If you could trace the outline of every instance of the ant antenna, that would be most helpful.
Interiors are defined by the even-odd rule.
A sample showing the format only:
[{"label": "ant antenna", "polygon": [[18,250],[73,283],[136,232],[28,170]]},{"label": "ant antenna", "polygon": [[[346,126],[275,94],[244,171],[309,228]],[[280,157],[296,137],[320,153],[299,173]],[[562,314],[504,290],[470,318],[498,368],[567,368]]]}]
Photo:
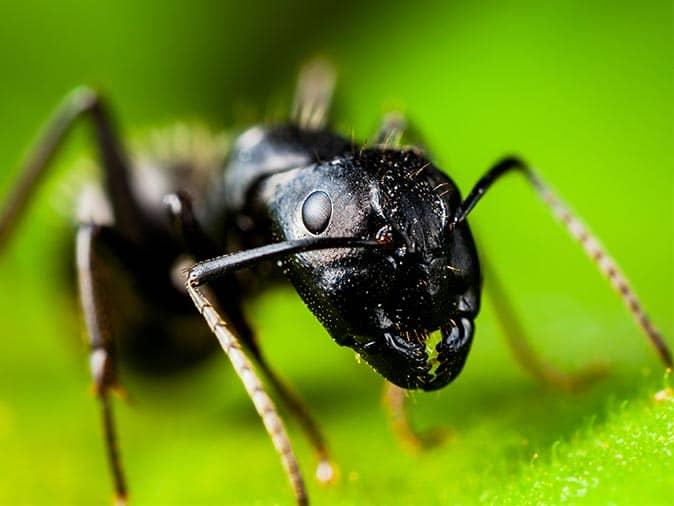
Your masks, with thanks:
[{"label": "ant antenna", "polygon": [[572,237],[579,242],[588,256],[596,265],[604,277],[608,279],[614,289],[622,299],[633,318],[654,347],[667,368],[671,369],[673,365],[671,352],[657,329],[653,325],[628,280],[617,264],[608,254],[595,235],[591,233],[582,220],[573,214],[565,203],[523,162],[516,158],[510,157],[502,160],[485,174],[476,184],[451,217],[449,225],[450,232],[464,221],[473,208],[495,181],[507,173],[517,171],[523,174],[539,195],[552,211],[556,218],[564,224]]}]

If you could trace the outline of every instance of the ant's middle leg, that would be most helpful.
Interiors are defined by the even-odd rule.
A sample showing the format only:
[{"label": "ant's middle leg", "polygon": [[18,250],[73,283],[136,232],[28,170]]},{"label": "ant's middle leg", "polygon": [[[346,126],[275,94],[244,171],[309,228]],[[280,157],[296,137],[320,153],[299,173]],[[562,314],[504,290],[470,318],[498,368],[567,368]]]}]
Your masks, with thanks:
[{"label": "ant's middle leg", "polygon": [[[336,477],[336,466],[331,460],[329,448],[321,431],[303,401],[272,368],[264,357],[251,328],[242,310],[241,291],[234,274],[224,276],[210,288],[220,309],[234,329],[242,343],[249,352],[259,368],[287,408],[298,421],[319,460],[316,472],[316,479],[322,483],[331,483]],[[175,231],[189,253],[197,261],[204,260],[222,254],[204,231],[194,214],[190,197],[185,193],[168,194],[164,199]]]},{"label": "ant's middle leg", "polygon": [[490,295],[489,299],[494,307],[496,316],[513,354],[518,363],[538,380],[553,387],[569,391],[581,389],[606,374],[606,367],[602,364],[592,364],[574,373],[568,373],[560,370],[547,363],[535,352],[526,338],[526,334],[519,320],[502,284],[491,268],[487,268],[486,292]]},{"label": "ant's middle leg", "polygon": [[414,427],[410,418],[409,407],[409,391],[386,381],[384,385],[384,391],[382,397],[382,401],[387,412],[391,426],[396,437],[401,444],[411,450],[416,451],[424,450],[432,448],[443,442],[447,436],[447,431],[440,427],[421,432]]}]

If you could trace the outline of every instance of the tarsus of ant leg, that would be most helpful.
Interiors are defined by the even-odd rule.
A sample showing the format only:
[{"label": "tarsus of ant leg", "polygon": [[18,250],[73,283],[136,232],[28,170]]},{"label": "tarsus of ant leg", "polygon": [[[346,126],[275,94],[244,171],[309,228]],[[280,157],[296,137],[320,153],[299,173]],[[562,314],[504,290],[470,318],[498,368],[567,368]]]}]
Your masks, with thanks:
[{"label": "tarsus of ant leg", "polygon": [[127,503],[127,492],[117,442],[111,403],[109,393],[104,392],[99,394],[104,431],[106,439],[106,446],[108,450],[108,456],[109,460],[112,464],[112,469],[114,477],[116,493],[115,502],[115,506],[125,506]]},{"label": "tarsus of ant leg", "polygon": [[587,228],[534,172],[521,161],[516,158],[506,158],[497,164],[482,177],[457,209],[451,219],[449,227],[451,231],[465,219],[490,186],[503,175],[512,171],[518,171],[524,174],[542,199],[552,210],[554,215],[564,224],[570,233],[581,245],[587,254],[597,265],[601,273],[605,276],[622,299],[638,325],[643,331],[655,348],[664,364],[671,369],[673,365],[671,353],[659,332],[650,321],[630,284],[615,262],[606,252],[598,240]]},{"label": "tarsus of ant leg", "polygon": [[91,370],[93,377],[95,391],[100,403],[103,431],[109,464],[113,477],[115,492],[115,506],[122,506],[126,504],[128,494],[116,431],[110,391],[115,385],[114,368],[110,354],[110,346],[107,325],[104,320],[105,313],[100,299],[100,284],[97,277],[100,263],[96,263],[96,258],[93,247],[100,229],[97,225],[80,224],[76,238],[76,258],[81,302],[91,348]]},{"label": "tarsus of ant leg", "polygon": [[244,353],[238,340],[200,289],[193,282],[188,281],[186,285],[189,295],[217,338],[224,352],[226,353],[252,401],[280,457],[292,487],[298,505],[308,505],[308,498],[302,476],[285,427],[271,399],[265,391],[261,382],[255,373],[250,362]]}]

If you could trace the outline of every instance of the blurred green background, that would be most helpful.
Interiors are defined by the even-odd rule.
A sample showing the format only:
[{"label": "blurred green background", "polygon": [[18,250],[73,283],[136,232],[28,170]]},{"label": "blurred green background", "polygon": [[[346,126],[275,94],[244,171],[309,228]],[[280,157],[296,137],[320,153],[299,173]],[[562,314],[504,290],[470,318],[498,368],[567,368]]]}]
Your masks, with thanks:
[{"label": "blurred green background", "polygon": [[[527,158],[591,226],[625,269],[656,323],[674,344],[674,196],[674,25],[670,1],[440,2],[410,7],[409,2],[278,2],[80,1],[0,2],[0,191],[4,195],[40,126],[61,97],[78,83],[94,84],[108,93],[127,138],[136,140],[151,128],[186,119],[203,121],[224,130],[287,108],[296,71],[302,61],[320,52],[333,59],[340,72],[336,126],[360,139],[370,136],[381,114],[393,108],[404,110],[423,134],[439,165],[465,190],[500,156],[514,152]],[[651,400],[664,383],[662,368],[617,298],[521,180],[512,177],[487,197],[470,219],[483,251],[504,281],[537,349],[554,364],[569,369],[600,360],[610,364],[610,376],[586,391],[568,395],[538,385],[515,364],[495,322],[487,297],[470,360],[459,381],[438,393],[413,395],[414,421],[420,426],[448,425],[453,435],[445,445],[422,455],[409,455],[395,442],[379,404],[381,380],[348,351],[337,348],[291,290],[274,290],[248,305],[270,359],[303,394],[326,431],[342,470],[340,483],[327,490],[308,480],[314,504],[360,505],[437,504],[666,504],[674,487],[674,403]],[[111,490],[100,437],[97,407],[91,395],[80,318],[62,274],[64,241],[71,229],[60,211],[68,167],[91,151],[87,136],[78,131],[0,263],[0,504],[108,504]],[[225,358],[217,356],[197,372],[162,382],[124,375],[133,403],[118,405],[122,446],[134,504],[290,504],[291,497],[273,448]],[[295,424],[289,427],[305,473],[311,477],[314,461]]]}]

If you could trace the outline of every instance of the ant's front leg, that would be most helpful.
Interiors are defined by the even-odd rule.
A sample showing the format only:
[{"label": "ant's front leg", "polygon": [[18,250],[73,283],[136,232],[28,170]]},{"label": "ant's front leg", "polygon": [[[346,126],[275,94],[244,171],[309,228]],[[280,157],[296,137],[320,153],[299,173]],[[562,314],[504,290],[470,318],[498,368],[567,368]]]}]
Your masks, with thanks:
[{"label": "ant's front leg", "polygon": [[272,400],[267,393],[245,352],[234,328],[222,318],[218,310],[211,301],[212,297],[205,293],[200,286],[202,282],[195,270],[201,264],[197,264],[189,271],[186,286],[188,293],[192,299],[194,304],[219,342],[223,350],[229,359],[237,375],[240,379],[263,423],[266,430],[276,450],[280,457],[298,506],[307,506],[309,502],[303,477],[283,422]]},{"label": "ant's front leg", "polygon": [[[251,327],[242,311],[241,290],[237,280],[232,272],[220,278],[211,288],[216,303],[259,368],[276,392],[283,403],[300,424],[319,461],[316,471],[316,477],[319,482],[326,484],[333,482],[337,476],[336,466],[332,461],[326,440],[302,399],[271,367],[262,353]],[[189,253],[195,260],[199,261],[214,257],[218,254],[216,246],[200,225],[194,214],[191,199],[186,193],[179,192],[163,197],[167,207],[175,232]]]},{"label": "ant's front leg", "polygon": [[301,505],[308,504],[305,485],[286,431],[271,399],[265,391],[263,386],[241,346],[241,340],[236,334],[236,329],[222,318],[218,310],[211,302],[212,298],[204,292],[204,286],[235,271],[247,268],[265,261],[277,260],[299,253],[324,249],[364,247],[382,247],[381,242],[351,237],[314,237],[284,241],[224,255],[200,262],[192,266],[187,273],[186,288],[194,304],[215,335],[248,393],[281,459],[294,492],[297,503]]},{"label": "ant's front leg", "polygon": [[392,429],[399,442],[409,449],[415,451],[425,450],[436,446],[444,441],[447,436],[447,431],[442,428],[435,428],[422,432],[418,431],[412,424],[409,411],[409,399],[410,391],[399,387],[387,381],[384,386],[384,392],[382,398],[383,403],[387,411]]},{"label": "ant's front leg", "polygon": [[117,506],[126,504],[127,490],[117,439],[110,393],[119,387],[115,357],[115,350],[111,340],[109,323],[106,319],[110,314],[105,308],[104,291],[101,278],[103,265],[99,258],[101,245],[105,239],[104,233],[112,233],[111,229],[92,224],[81,224],[78,228],[76,239],[76,257],[80,299],[85,321],[90,349],[90,365],[95,393],[100,402],[104,436],[110,469],[113,477]]}]

